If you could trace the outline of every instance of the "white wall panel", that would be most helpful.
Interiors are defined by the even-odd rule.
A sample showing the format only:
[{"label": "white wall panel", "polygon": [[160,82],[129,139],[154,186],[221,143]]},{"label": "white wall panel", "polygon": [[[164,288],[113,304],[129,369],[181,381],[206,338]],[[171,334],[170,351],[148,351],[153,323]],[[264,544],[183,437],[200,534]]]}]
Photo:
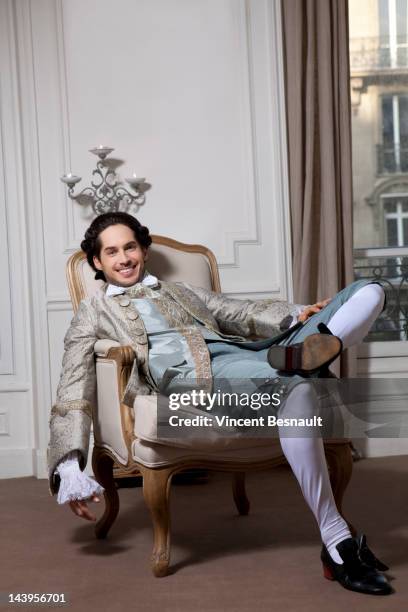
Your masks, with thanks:
[{"label": "white wall panel", "polygon": [[[69,251],[77,248],[90,219],[89,212],[67,198],[58,176],[70,169],[78,173],[88,182],[95,158],[88,153],[89,148],[102,142],[115,146],[118,159],[118,171],[122,178],[135,171],[145,176],[152,185],[146,204],[137,216],[155,232],[170,235],[182,241],[205,243],[213,249],[221,266],[223,289],[229,293],[256,292],[286,297],[290,284],[287,233],[281,208],[285,197],[281,177],[282,171],[281,150],[283,146],[278,98],[282,95],[282,80],[276,58],[278,31],[273,3],[238,0],[158,0],[154,2],[121,0],[113,6],[108,0],[73,0],[51,3],[45,0],[31,4],[41,165],[48,295],[62,296],[67,292],[61,271]],[[135,37],[135,24],[145,23]]]}]

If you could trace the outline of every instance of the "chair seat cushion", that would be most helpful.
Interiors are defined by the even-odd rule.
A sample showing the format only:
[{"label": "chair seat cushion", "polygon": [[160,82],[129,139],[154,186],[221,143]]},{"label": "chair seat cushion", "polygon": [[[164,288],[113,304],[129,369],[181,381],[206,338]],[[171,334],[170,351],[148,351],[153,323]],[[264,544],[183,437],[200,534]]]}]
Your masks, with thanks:
[{"label": "chair seat cushion", "polygon": [[277,439],[265,439],[261,441],[263,445],[254,446],[260,440],[252,440],[252,447],[238,448],[229,447],[224,449],[216,448],[212,449],[184,448],[149,442],[144,440],[136,439],[132,445],[132,457],[134,461],[147,467],[154,468],[166,466],[181,462],[199,462],[203,467],[207,464],[214,463],[231,463],[238,462],[244,464],[271,459],[278,458],[284,459],[279,440]]},{"label": "chair seat cushion", "polygon": [[[237,462],[244,464],[272,459],[284,459],[279,439],[270,437],[251,438],[240,434],[231,435],[226,429],[223,433],[220,428],[216,431],[211,430],[204,438],[170,438],[158,436],[157,427],[157,413],[156,396],[138,397],[135,403],[135,434],[138,438],[132,442],[132,456],[133,460],[147,467],[159,467],[185,461],[199,461],[203,463],[222,462],[230,463]],[[186,407],[177,411],[180,416],[188,415],[192,416],[196,414],[197,409]],[[348,441],[341,439],[327,441],[325,442],[343,444]]]},{"label": "chair seat cushion", "polygon": [[[261,446],[269,447],[271,443],[271,438],[262,437],[252,438],[233,428],[221,427],[215,425],[199,428],[203,433],[199,438],[194,427],[188,428],[188,436],[176,436],[177,428],[166,427],[161,428],[157,426],[157,395],[137,397],[134,404],[135,418],[135,425],[134,432],[137,437],[144,441],[171,447],[210,451],[232,449],[252,448]],[[179,408],[176,413],[170,414],[179,418],[192,418],[198,416],[206,416],[214,422],[212,415],[193,406],[185,406]]]}]

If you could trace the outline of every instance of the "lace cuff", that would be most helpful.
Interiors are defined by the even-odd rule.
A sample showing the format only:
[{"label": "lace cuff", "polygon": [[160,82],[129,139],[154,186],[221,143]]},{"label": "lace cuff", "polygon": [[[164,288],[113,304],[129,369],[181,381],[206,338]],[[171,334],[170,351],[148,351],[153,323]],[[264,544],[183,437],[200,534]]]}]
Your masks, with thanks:
[{"label": "lace cuff", "polygon": [[95,495],[100,495],[104,492],[104,488],[97,483],[93,478],[82,472],[79,466],[79,460],[78,451],[72,451],[66,455],[64,459],[59,463],[55,471],[59,474],[61,480],[57,498],[57,503],[62,504],[76,500],[87,499]]}]

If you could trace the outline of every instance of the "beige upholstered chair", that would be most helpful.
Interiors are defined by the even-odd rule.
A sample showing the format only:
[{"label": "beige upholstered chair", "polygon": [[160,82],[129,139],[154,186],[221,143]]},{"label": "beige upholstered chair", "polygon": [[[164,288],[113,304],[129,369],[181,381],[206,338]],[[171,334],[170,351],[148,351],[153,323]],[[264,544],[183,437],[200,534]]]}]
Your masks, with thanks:
[{"label": "beige upholstered chair", "polygon": [[[152,516],[154,533],[152,568],[156,576],[167,575],[170,556],[170,521],[169,498],[172,475],[184,469],[198,468],[233,472],[232,488],[235,504],[240,514],[248,514],[249,504],[245,491],[245,471],[270,468],[285,462],[278,440],[224,439],[220,442],[206,442],[194,447],[172,441],[172,445],[157,439],[156,424],[155,395],[136,398],[133,408],[119,402],[130,372],[134,356],[132,349],[109,340],[98,340],[95,347],[97,378],[97,409],[93,417],[95,442],[92,459],[92,465],[96,478],[105,488],[105,511],[95,528],[97,538],[105,538],[119,511],[119,498],[114,479],[142,473],[144,497]],[[184,244],[164,237],[154,236],[149,255],[149,271],[164,280],[183,281],[217,291],[221,290],[215,256],[203,246]],[[340,512],[343,495],[351,476],[352,462],[350,446],[346,441],[332,441],[324,443],[335,499]],[[94,279],[94,274],[82,252],[77,252],[69,260],[67,266],[68,285],[75,311],[81,299],[90,295],[102,284]]]}]

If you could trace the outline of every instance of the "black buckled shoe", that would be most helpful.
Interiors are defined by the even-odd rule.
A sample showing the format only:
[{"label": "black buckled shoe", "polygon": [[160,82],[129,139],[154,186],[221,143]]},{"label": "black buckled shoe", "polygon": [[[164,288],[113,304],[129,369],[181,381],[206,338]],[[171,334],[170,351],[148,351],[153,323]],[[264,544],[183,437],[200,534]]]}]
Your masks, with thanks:
[{"label": "black buckled shoe", "polygon": [[358,547],[358,555],[361,561],[370,567],[382,572],[388,571],[390,568],[377,558],[369,548],[367,544],[366,537],[364,534],[359,534],[361,535],[355,537],[356,542]]},{"label": "black buckled shoe", "polygon": [[279,370],[307,375],[317,372],[322,368],[326,368],[335,360],[342,350],[342,343],[339,338],[331,334],[321,333],[309,335],[303,342],[287,346],[274,345],[269,349],[267,358],[270,365],[277,370]]},{"label": "black buckled shoe", "polygon": [[[368,559],[374,565],[369,565],[362,560],[361,553],[361,549],[356,539],[350,537],[339,543],[336,547],[339,554],[343,561],[343,564],[337,564],[333,560],[324,545],[322,549],[321,556],[325,578],[332,580],[336,580],[346,589],[362,593],[374,595],[390,595],[393,591],[385,576],[378,571],[374,564],[379,563],[384,567],[367,547],[369,552]],[[365,550],[362,556],[366,555]]]}]

